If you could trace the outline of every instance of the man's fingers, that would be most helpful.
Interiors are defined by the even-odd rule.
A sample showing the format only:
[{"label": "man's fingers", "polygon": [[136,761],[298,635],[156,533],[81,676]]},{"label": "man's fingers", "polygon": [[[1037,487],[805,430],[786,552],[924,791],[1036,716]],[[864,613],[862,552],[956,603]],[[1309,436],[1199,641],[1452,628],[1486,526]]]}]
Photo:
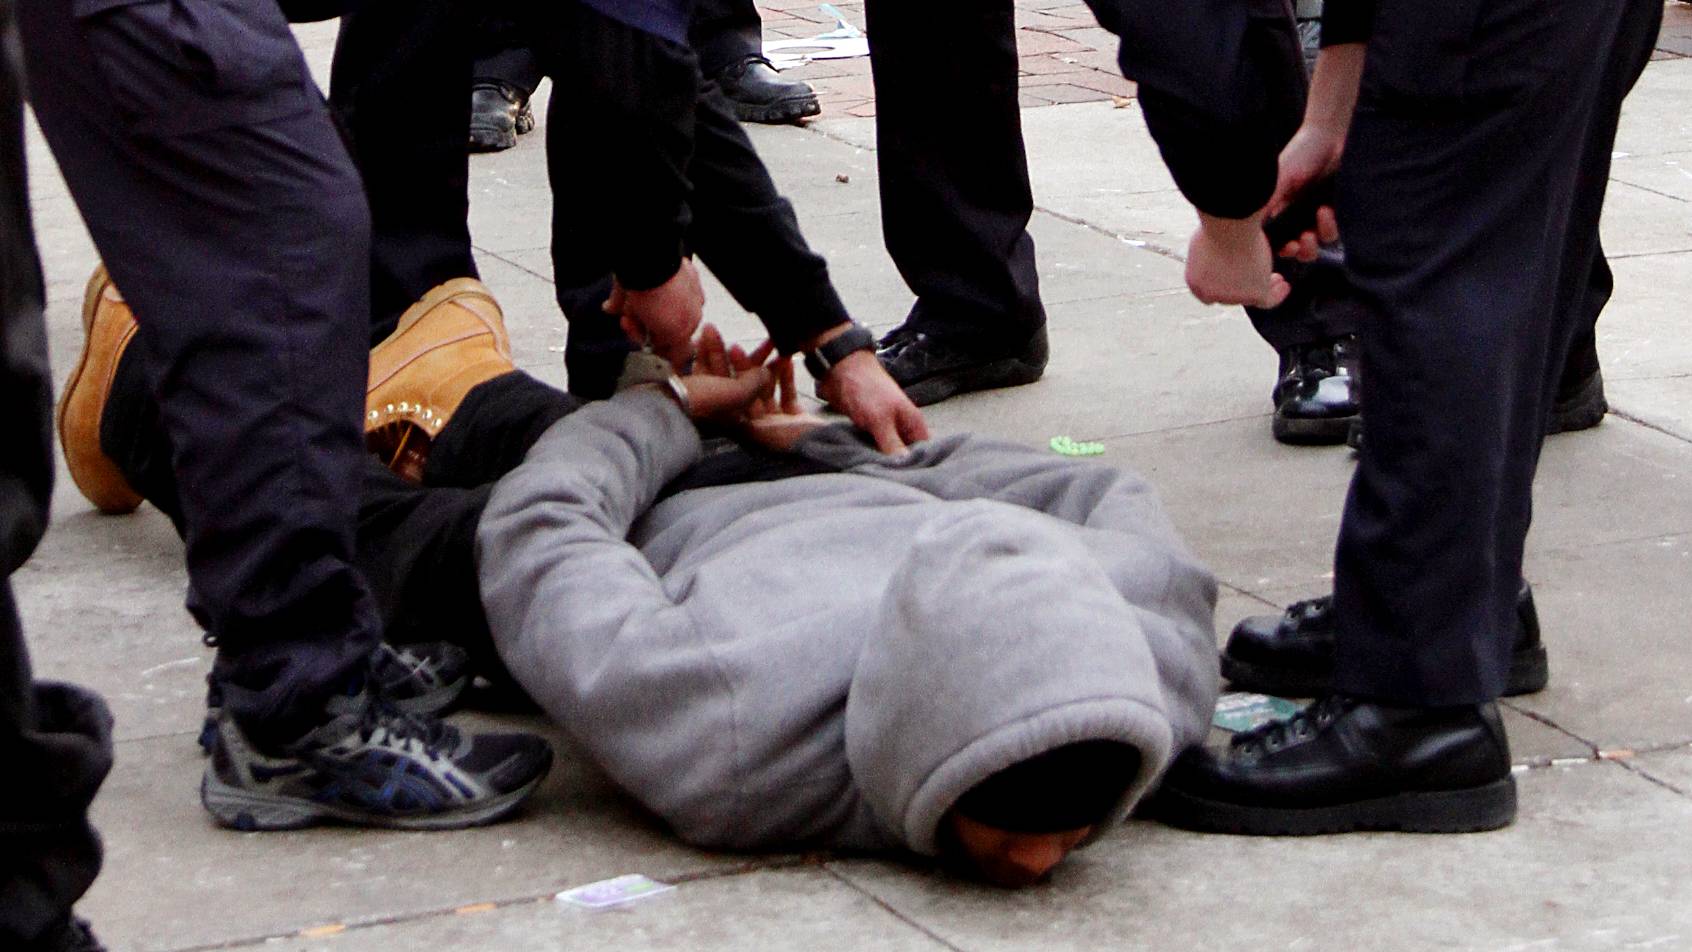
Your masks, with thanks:
[{"label": "man's fingers", "polygon": [[750,360],[754,363],[762,365],[767,362],[775,347],[773,340],[767,339],[755,349],[750,356]]},{"label": "man's fingers", "polygon": [[907,447],[900,437],[895,417],[891,415],[882,415],[871,421],[868,428],[880,452],[889,455],[900,455],[907,452]]},{"label": "man's fingers", "polygon": [[698,355],[698,365],[704,373],[719,376],[729,376],[729,368],[723,340],[719,331],[712,324],[705,324],[702,329],[699,340]]},{"label": "man's fingers", "polygon": [[1336,214],[1332,206],[1323,206],[1318,209],[1316,214],[1317,234],[1321,242],[1328,244],[1332,244],[1340,240],[1340,233]]},{"label": "man's fingers", "polygon": [[925,419],[921,411],[913,404],[906,403],[897,410],[898,426],[899,432],[907,443],[921,442],[930,439],[930,434]]},{"label": "man's fingers", "polygon": [[779,382],[780,408],[782,413],[791,414],[799,414],[801,410],[795,378],[794,363],[790,355],[777,362]]},{"label": "man's fingers", "polygon": [[1307,264],[1315,261],[1319,253],[1319,243],[1315,233],[1307,231],[1303,233],[1298,241],[1299,248],[1296,256],[1299,261]]}]

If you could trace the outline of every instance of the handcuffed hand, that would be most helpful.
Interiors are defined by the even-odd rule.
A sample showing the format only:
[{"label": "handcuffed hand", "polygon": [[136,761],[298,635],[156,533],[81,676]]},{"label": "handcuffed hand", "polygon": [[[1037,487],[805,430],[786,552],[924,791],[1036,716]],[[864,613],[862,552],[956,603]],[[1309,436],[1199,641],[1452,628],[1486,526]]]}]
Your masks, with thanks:
[{"label": "handcuffed hand", "polygon": [[826,423],[823,419],[803,411],[798,399],[791,357],[769,360],[774,351],[774,343],[767,341],[749,354],[741,346],[727,347],[714,325],[705,324],[700,335],[694,373],[684,379],[691,395],[696,381],[702,386],[711,386],[708,380],[739,382],[751,375],[770,373],[772,381],[749,402],[740,417],[730,422],[737,424],[738,435],[745,441],[777,451],[788,451],[807,434]]}]

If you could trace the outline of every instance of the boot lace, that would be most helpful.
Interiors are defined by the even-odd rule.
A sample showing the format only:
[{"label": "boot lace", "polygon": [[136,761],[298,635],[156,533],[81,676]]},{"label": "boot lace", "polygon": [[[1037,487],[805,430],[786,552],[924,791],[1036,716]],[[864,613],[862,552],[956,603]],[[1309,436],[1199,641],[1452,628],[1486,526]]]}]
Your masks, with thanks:
[{"label": "boot lace", "polygon": [[1355,706],[1355,700],[1339,695],[1331,695],[1315,701],[1297,713],[1283,720],[1272,721],[1235,735],[1231,742],[1231,749],[1239,755],[1256,756],[1275,752],[1311,740],[1341,715]]}]

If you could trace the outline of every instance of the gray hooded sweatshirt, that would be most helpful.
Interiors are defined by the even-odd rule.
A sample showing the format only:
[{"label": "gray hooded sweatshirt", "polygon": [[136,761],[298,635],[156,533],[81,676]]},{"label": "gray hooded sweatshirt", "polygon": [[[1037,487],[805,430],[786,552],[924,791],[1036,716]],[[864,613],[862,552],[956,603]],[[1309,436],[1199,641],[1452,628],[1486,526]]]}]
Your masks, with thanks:
[{"label": "gray hooded sweatshirt", "polygon": [[618,784],[694,845],[718,849],[907,849],[933,855],[940,820],[962,794],[1000,769],[1069,742],[1113,739],[1139,748],[1142,771],[1111,819],[1120,820],[1183,747],[1202,741],[1217,693],[1213,577],[1183,546],[1145,482],[1119,470],[968,435],[920,443],[903,459],[881,456],[844,427],[826,427],[804,439],[797,450],[842,472],[684,491],[654,505],[662,487],[701,457],[696,429],[668,397],[641,387],[582,409],[556,423],[496,488],[478,527],[478,564],[483,603],[498,650],[516,678]]}]

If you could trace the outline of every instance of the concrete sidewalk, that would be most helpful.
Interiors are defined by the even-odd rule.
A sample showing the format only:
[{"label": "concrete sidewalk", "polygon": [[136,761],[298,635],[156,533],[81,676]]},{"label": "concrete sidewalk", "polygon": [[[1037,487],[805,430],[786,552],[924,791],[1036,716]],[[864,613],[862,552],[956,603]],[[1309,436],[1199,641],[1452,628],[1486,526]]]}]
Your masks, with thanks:
[{"label": "concrete sidewalk", "polygon": [[[198,804],[198,729],[209,657],[184,610],[180,547],[166,520],[150,508],[124,519],[97,516],[61,477],[48,540],[15,580],[40,675],[76,680],[104,692],[118,715],[118,764],[94,811],[109,848],[106,870],[80,909],[116,949],[713,949],[1692,949],[1692,450],[1692,68],[1688,6],[1673,2],[1663,59],[1651,66],[1624,119],[1604,230],[1618,285],[1599,332],[1613,414],[1597,430],[1553,438],[1546,447],[1528,559],[1553,663],[1551,687],[1506,705],[1523,805],[1513,828],[1467,837],[1364,835],[1294,841],[1201,836],[1133,822],[1065,864],[1049,885],[1017,893],[975,887],[897,864],[827,856],[747,857],[702,854],[677,844],[579,757],[567,755],[517,822],[456,834],[324,831],[243,835],[215,829]],[[1343,493],[1352,467],[1348,450],[1283,448],[1268,436],[1273,357],[1237,310],[1200,306],[1182,290],[1180,253],[1192,223],[1133,107],[1098,89],[1097,101],[1036,106],[1024,113],[1039,210],[1033,222],[1054,348],[1047,379],[1031,387],[958,399],[929,412],[939,433],[971,428],[1038,445],[1059,434],[1106,443],[1106,460],[1145,472],[1224,584],[1218,626],[1325,590]],[[880,244],[872,123],[857,102],[805,128],[754,128],[753,135],[860,320],[882,329],[902,319],[910,299]],[[472,223],[486,280],[504,303],[519,366],[561,384],[563,328],[552,299],[547,239],[550,210],[540,135],[509,152],[473,160]],[[38,136],[31,140],[36,215],[50,284],[50,339],[61,382],[81,346],[77,307],[95,252]],[[604,913],[562,908],[549,899],[557,890],[635,872],[680,885],[673,893]],[[708,315],[734,337],[754,338],[759,327],[713,284]],[[326,64],[333,26],[300,31],[316,66]],[[1027,3],[1027,25],[1046,13],[1074,3]],[[771,21],[796,36],[817,33],[787,17]]]}]

